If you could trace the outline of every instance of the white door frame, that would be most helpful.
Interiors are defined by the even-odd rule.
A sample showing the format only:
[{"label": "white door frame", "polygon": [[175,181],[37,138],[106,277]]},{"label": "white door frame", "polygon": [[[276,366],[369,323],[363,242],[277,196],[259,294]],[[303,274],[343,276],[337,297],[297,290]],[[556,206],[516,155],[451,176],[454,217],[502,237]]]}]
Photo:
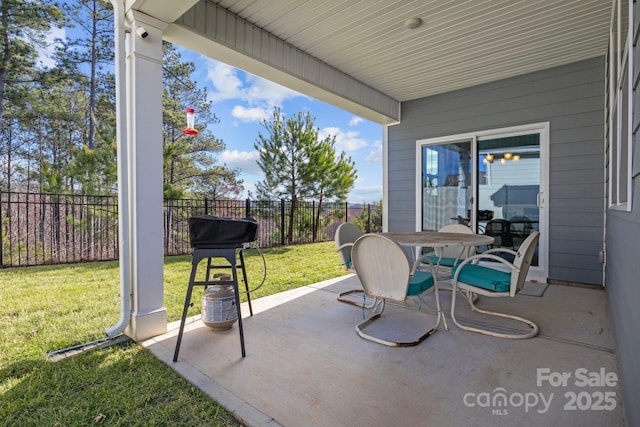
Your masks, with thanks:
[{"label": "white door frame", "polygon": [[[500,128],[422,139],[416,141],[416,179],[415,192],[416,208],[415,216],[416,224],[416,231],[421,231],[422,205],[422,147],[428,145],[445,144],[463,140],[472,140],[473,159],[477,158],[477,139],[483,139],[507,137],[535,133],[540,133],[540,184],[538,196],[538,206],[540,210],[539,227],[540,231],[538,267],[530,267],[528,278],[532,280],[546,281],[548,277],[549,260],[549,209],[548,205],[549,183],[549,138],[550,122],[540,122],[530,124]],[[472,180],[473,190],[473,204],[474,210],[477,202],[477,190],[475,169],[477,166],[474,161],[474,171]]]}]

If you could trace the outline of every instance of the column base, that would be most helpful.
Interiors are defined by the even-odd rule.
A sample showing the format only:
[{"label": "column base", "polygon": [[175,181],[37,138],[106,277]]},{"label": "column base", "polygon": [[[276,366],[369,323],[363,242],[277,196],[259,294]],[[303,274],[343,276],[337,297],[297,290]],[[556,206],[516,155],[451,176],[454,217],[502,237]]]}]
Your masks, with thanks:
[{"label": "column base", "polygon": [[125,330],[124,333],[135,341],[138,342],[163,334],[167,332],[167,314],[165,306],[151,312],[147,312],[143,313],[139,312],[132,312],[129,324]]}]

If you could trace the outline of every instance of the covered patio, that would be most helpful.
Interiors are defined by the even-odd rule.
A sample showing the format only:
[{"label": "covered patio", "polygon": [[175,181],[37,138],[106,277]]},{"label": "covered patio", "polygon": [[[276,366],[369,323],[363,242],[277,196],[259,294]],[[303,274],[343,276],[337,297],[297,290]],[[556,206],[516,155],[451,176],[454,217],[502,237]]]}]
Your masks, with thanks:
[{"label": "covered patio", "polygon": [[[355,286],[351,276],[254,301],[255,316],[246,319],[247,359],[241,359],[237,331],[213,334],[196,319],[189,324],[178,363],[170,365],[250,425],[515,425],[639,425],[640,407],[621,404],[640,391],[638,284],[637,242],[640,238],[640,185],[640,150],[635,146],[640,117],[632,107],[638,103],[640,72],[637,66],[638,2],[627,0],[544,1],[430,2],[333,0],[321,2],[249,0],[112,0],[116,18],[116,71],[120,222],[121,320],[106,332],[111,337],[121,332],[146,345],[163,360],[171,360],[178,325],[168,324],[163,294],[161,129],[162,41],[169,41],[333,105],[382,125],[383,231],[422,231],[422,180],[422,146],[463,141],[478,152],[478,140],[526,134],[539,134],[538,192],[536,199],[541,236],[538,280],[552,283],[542,297],[518,296],[512,309],[539,322],[542,334],[534,339],[514,343],[466,333],[451,325],[415,348],[387,348],[359,339],[352,328],[363,315],[357,308],[336,302],[337,291]],[[480,219],[475,197],[468,197],[468,212]],[[548,411],[539,406],[554,393]],[[524,406],[539,393],[536,407]]]},{"label": "covered patio", "polygon": [[[604,290],[596,288],[549,285],[542,294],[538,284],[528,284],[534,291],[507,301],[480,300],[479,307],[505,308],[539,322],[540,336],[527,340],[503,340],[460,330],[449,320],[449,332],[443,328],[416,347],[392,348],[361,339],[353,330],[364,314],[360,308],[336,301],[337,293],[359,286],[357,276],[348,275],[253,301],[254,317],[248,317],[248,306],[242,305],[247,358],[241,358],[237,323],[230,331],[214,332],[202,323],[199,316],[188,319],[178,363],[172,362],[179,322],[169,324],[167,333],[142,343],[161,360],[235,414],[237,418],[248,426],[485,425],[516,425],[611,426],[624,424],[623,406]],[[404,330],[419,329],[421,323],[432,321],[434,303],[431,295],[420,313],[413,307],[387,306],[385,321],[400,321]],[[483,322],[464,305],[460,315],[470,322]],[[445,307],[449,306],[451,293],[443,290],[441,297]],[[388,330],[394,335],[402,331]]]}]

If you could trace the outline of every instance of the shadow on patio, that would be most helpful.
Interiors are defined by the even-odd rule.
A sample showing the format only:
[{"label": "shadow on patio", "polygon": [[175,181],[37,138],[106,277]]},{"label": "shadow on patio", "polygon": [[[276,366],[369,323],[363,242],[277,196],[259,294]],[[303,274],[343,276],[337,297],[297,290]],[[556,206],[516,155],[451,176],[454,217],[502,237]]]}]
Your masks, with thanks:
[{"label": "shadow on patio", "polygon": [[[243,317],[247,358],[241,358],[237,324],[229,331],[214,332],[202,324],[199,316],[188,319],[178,362],[172,362],[179,322],[170,323],[168,333],[142,343],[160,359],[234,413],[243,423],[253,426],[418,426],[515,425],[616,426],[624,424],[617,369],[607,314],[605,292],[600,289],[550,285],[542,297],[521,295],[507,301],[482,299],[477,303],[481,308],[498,307],[530,318],[540,325],[540,336],[526,341],[505,340],[463,331],[455,326],[448,315],[451,292],[440,292],[450,330],[443,328],[416,347],[392,348],[364,340],[356,335],[354,327],[362,318],[362,309],[336,301],[337,293],[359,286],[357,276],[349,275],[253,301],[254,317]],[[403,309],[403,322],[428,321],[433,296],[428,296],[426,313]],[[479,321],[465,303],[459,315],[471,322]],[[567,381],[555,382],[563,372]],[[399,308],[388,304],[386,312]]]}]

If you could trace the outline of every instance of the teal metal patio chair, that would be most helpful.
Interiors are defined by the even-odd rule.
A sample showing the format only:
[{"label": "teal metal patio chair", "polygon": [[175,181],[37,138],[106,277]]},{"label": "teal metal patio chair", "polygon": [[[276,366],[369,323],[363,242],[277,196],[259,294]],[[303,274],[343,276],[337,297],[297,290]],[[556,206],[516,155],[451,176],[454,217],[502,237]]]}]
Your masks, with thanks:
[{"label": "teal metal patio chair", "polygon": [[[490,297],[513,297],[522,289],[538,243],[540,233],[536,230],[524,240],[519,249],[515,251],[504,248],[496,248],[467,258],[452,270],[452,282],[453,290],[451,310],[451,318],[457,326],[464,330],[489,335],[500,338],[519,339],[531,338],[538,334],[540,328],[532,321],[518,316],[490,311],[481,309],[474,305],[474,294]],[[456,298],[458,290],[467,291],[467,295],[462,294],[467,300],[473,310],[479,313],[511,319],[524,323],[532,329],[525,333],[511,334],[473,327],[461,324],[456,317]],[[507,267],[508,271],[503,271],[477,264],[482,259],[491,260],[502,264]],[[500,252],[508,252],[515,258],[512,263],[494,254]]]},{"label": "teal metal patio chair", "polygon": [[[339,257],[344,268],[351,273],[355,273],[352,261],[352,249],[356,240],[364,234],[359,227],[352,223],[345,222],[339,225],[336,230],[334,240]],[[367,301],[367,297],[364,293],[362,288],[342,292],[338,296],[338,301],[369,309],[373,307],[376,301],[375,299]],[[360,303],[354,298],[354,294],[362,294],[362,302]]]},{"label": "teal metal patio chair", "polygon": [[[437,279],[432,273],[424,271],[412,271],[412,265],[400,245],[387,237],[374,233],[361,236],[354,244],[352,254],[354,268],[362,285],[365,294],[377,299],[372,315],[357,325],[355,329],[359,337],[389,346],[415,346],[431,335],[437,330],[443,316],[438,295]],[[364,329],[376,320],[381,318],[385,308],[386,300],[403,302],[409,297],[418,297],[420,307],[422,303],[422,296],[435,291],[435,297],[437,308],[437,319],[435,324],[416,339],[411,341],[402,341],[386,339],[366,333]]]}]

